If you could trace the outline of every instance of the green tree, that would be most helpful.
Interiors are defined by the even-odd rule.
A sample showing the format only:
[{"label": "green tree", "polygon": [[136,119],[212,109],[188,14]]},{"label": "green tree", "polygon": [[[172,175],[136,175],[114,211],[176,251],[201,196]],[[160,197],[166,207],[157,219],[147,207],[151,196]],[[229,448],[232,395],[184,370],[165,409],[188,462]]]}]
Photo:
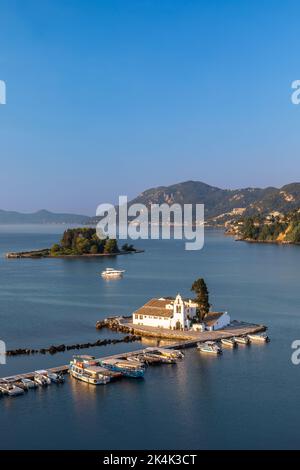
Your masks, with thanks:
[{"label": "green tree", "polygon": [[115,253],[119,251],[118,248],[117,241],[114,239],[107,239],[105,243],[104,250],[105,253]]},{"label": "green tree", "polygon": [[202,321],[207,313],[208,313],[210,308],[209,297],[209,292],[207,288],[207,286],[203,278],[200,278],[195,281],[194,282],[191,289],[196,295],[195,301],[198,305],[197,314],[199,321]]},{"label": "green tree", "polygon": [[52,256],[55,256],[59,254],[61,247],[59,244],[55,244],[52,246],[50,251]]}]

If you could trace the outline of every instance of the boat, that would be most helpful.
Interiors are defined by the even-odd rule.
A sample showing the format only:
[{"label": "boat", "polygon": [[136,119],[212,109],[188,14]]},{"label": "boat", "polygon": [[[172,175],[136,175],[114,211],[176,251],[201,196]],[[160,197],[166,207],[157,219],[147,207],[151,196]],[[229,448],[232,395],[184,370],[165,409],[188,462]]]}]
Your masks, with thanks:
[{"label": "boat", "polygon": [[148,348],[145,350],[143,350],[147,353],[148,352],[154,352],[159,354],[163,356],[168,358],[181,359],[185,356],[184,355],[181,351],[173,349],[163,348],[160,347],[156,348]]},{"label": "boat", "polygon": [[265,333],[260,333],[262,334],[248,334],[248,337],[251,342],[269,342],[270,340],[269,336]]},{"label": "boat", "polygon": [[143,353],[144,360],[149,363],[159,363],[172,364],[176,364],[178,360],[177,358],[173,357],[169,357],[162,354],[162,353],[155,349],[147,348]]},{"label": "boat", "polygon": [[197,344],[197,349],[201,351],[202,352],[210,354],[220,354],[222,353],[222,349],[213,341],[205,341],[207,342]]},{"label": "boat", "polygon": [[33,388],[36,388],[37,385],[36,384],[33,380],[25,378],[21,378],[19,382],[18,383],[19,385],[17,386],[21,386],[21,383],[26,390]]},{"label": "boat", "polygon": [[8,381],[4,381],[0,383],[0,391],[4,394],[8,395],[9,396],[16,396],[20,395],[24,393],[24,390],[13,383],[11,383]]},{"label": "boat", "polygon": [[70,361],[69,372],[71,376],[77,379],[93,385],[97,385],[106,384],[111,381],[111,377],[106,372],[103,368],[95,364],[94,357],[88,356],[74,356],[71,362]]},{"label": "boat", "polygon": [[239,337],[234,337],[234,339],[237,343],[246,345],[250,343],[250,341],[248,337],[249,336],[237,336]]},{"label": "boat", "polygon": [[101,276],[107,279],[118,278],[122,277],[125,270],[118,270],[111,268],[106,268],[103,272],[102,270]]},{"label": "boat", "polygon": [[100,361],[100,362],[103,367],[116,372],[121,372],[124,376],[134,378],[142,378],[144,375],[145,369],[143,365],[139,363],[132,362],[122,359],[108,359]]},{"label": "boat", "polygon": [[235,348],[237,345],[237,343],[235,339],[233,338],[222,338],[221,341],[222,345],[226,346],[227,347]]},{"label": "boat", "polygon": [[51,384],[51,380],[48,376],[48,372],[45,370],[37,370],[36,372],[35,370],[34,381],[34,382],[41,386],[46,386]]},{"label": "boat", "polygon": [[144,366],[145,362],[143,357],[139,356],[129,356],[125,358],[121,358],[135,364],[137,364],[141,366]]},{"label": "boat", "polygon": [[63,383],[64,381],[64,377],[62,373],[47,372],[49,373],[47,374],[51,381],[51,382],[58,383]]}]

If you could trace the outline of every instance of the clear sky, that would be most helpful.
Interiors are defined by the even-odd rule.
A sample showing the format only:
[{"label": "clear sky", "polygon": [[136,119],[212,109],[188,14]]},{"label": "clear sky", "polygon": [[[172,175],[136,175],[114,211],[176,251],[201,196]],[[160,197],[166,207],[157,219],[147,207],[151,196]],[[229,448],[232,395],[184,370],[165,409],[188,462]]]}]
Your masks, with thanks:
[{"label": "clear sky", "polygon": [[299,48],[300,44],[300,1],[252,0],[0,0],[0,78],[7,84],[7,104],[0,107],[0,209],[30,211],[45,208],[50,210],[94,214],[97,205],[102,202],[115,202],[119,194],[135,195],[147,188],[191,179],[203,181],[216,186],[234,188],[249,186],[279,186],[299,179],[300,171],[299,145],[300,107],[291,104],[291,82],[300,78]]}]

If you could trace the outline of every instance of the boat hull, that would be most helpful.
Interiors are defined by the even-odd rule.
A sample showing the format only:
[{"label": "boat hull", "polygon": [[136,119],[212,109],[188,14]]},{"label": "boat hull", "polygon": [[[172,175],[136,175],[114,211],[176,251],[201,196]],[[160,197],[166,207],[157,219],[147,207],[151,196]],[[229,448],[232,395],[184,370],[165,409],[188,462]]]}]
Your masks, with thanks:
[{"label": "boat hull", "polygon": [[110,378],[109,377],[105,378],[101,378],[95,379],[91,377],[85,376],[87,375],[82,375],[70,369],[69,374],[73,377],[84,382],[88,383],[92,385],[103,385],[107,384],[110,380]]}]

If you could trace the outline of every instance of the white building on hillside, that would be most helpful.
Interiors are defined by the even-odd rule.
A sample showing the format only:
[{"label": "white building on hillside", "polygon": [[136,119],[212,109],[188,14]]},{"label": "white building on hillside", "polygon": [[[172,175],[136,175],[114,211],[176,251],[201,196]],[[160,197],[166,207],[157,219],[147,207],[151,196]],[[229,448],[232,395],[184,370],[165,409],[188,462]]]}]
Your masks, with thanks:
[{"label": "white building on hillside", "polygon": [[196,314],[196,310],[197,304],[191,300],[184,300],[179,293],[175,299],[165,299],[167,298],[152,299],[143,306],[133,313],[133,324],[147,326],[170,329],[185,330],[190,328],[190,321]]}]

